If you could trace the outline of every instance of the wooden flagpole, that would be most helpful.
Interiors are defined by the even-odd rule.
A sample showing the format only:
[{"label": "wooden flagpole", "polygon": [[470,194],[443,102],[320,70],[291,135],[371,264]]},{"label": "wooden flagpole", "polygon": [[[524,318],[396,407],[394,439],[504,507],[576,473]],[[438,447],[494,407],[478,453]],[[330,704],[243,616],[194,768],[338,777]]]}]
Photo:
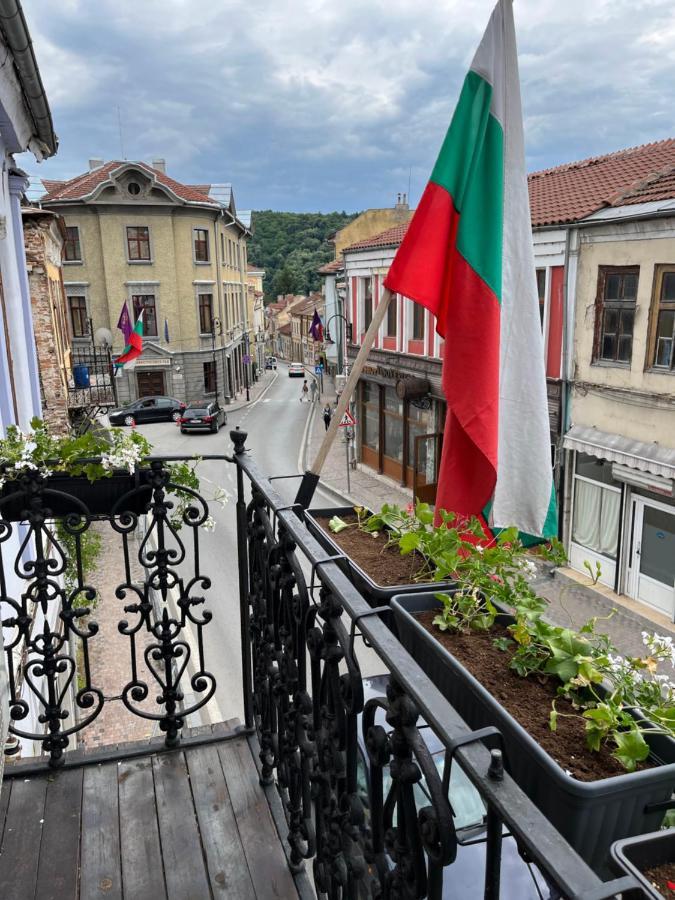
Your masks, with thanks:
[{"label": "wooden flagpole", "polygon": [[319,480],[320,474],[341,422],[348,408],[349,402],[357,384],[378,330],[386,314],[392,295],[388,288],[384,288],[380,301],[377,306],[345,385],[327,431],[317,454],[310,468],[305,472],[296,497],[296,503],[306,509],[310,504]]}]

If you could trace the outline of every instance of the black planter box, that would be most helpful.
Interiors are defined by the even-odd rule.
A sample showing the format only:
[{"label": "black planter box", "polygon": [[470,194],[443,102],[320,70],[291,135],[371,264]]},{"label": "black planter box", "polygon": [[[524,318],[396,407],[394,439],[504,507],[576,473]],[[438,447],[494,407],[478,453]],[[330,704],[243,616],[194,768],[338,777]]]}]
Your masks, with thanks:
[{"label": "black planter box", "polygon": [[614,866],[621,875],[626,874],[633,875],[641,886],[645,897],[660,900],[665,896],[655,888],[643,873],[644,870],[670,862],[675,861],[675,829],[671,828],[617,841],[611,846],[611,854]]},{"label": "black planter box", "polygon": [[[385,586],[378,584],[356,563],[352,559],[347,559],[342,566],[344,572],[353,582],[355,586],[368,602],[373,606],[387,605],[395,595],[416,592],[423,590],[449,590],[454,587],[454,583],[442,582],[417,582],[394,586]],[[330,556],[334,556],[345,553],[315,519],[320,518],[331,518],[335,516],[343,517],[354,514],[354,507],[346,507],[323,509],[314,509],[305,511],[304,518],[308,529]]]},{"label": "black planter box", "polygon": [[[111,476],[91,482],[85,477],[57,473],[45,479],[45,487],[42,493],[42,504],[45,511],[49,510],[48,518],[63,518],[69,514],[76,513],[93,516],[106,516],[128,512],[142,515],[151,499],[151,489],[148,480],[148,471],[138,470],[133,476],[126,472],[115,472]],[[26,520],[29,506],[29,494],[22,486],[20,481],[7,481],[0,492],[0,518],[9,521]]]},{"label": "black planter box", "polygon": [[[590,866],[602,877],[609,875],[609,850],[614,841],[657,829],[664,817],[664,811],[647,811],[646,806],[669,800],[675,789],[675,741],[664,736],[647,737],[656,767],[592,782],[581,782],[568,775],[488,692],[417,620],[416,614],[442,608],[442,604],[430,592],[394,597],[391,605],[399,640],[471,728],[476,729],[490,725],[497,727],[503,736],[508,768],[513,778],[541,811]],[[498,620],[507,626],[514,621],[512,617],[502,613]]]}]

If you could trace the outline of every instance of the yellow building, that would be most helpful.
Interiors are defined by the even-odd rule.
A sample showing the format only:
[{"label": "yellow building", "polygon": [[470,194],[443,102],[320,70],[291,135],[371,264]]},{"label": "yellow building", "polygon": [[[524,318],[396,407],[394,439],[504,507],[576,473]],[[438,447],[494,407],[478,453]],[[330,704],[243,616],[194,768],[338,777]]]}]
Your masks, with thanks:
[{"label": "yellow building", "polygon": [[249,341],[249,354],[255,367],[254,372],[255,377],[258,377],[260,372],[264,370],[267,336],[265,315],[264,311],[263,280],[265,276],[265,270],[259,267],[249,263],[247,275],[247,314]]},{"label": "yellow building", "polygon": [[143,308],[144,333],[143,352],[131,370],[126,366],[117,387],[121,402],[145,395],[170,395],[186,401],[209,396],[228,402],[244,385],[245,336],[247,329],[247,225],[238,218],[230,185],[186,185],[166,176],[164,160],[153,160],[152,166],[142,162],[90,160],[90,171],[64,182],[44,181],[46,192],[41,205],[62,215],[65,221],[64,280],[74,347],[86,334],[86,320],[92,318],[94,332],[103,326],[111,331],[114,353],[121,353],[125,341],[117,325],[125,301],[133,321]]},{"label": "yellow building", "polygon": [[331,239],[335,249],[335,259],[340,259],[344,248],[376,235],[397,225],[405,224],[411,219],[413,212],[409,208],[406,194],[398,194],[396,205],[392,208],[375,208],[366,210],[336,232]]}]

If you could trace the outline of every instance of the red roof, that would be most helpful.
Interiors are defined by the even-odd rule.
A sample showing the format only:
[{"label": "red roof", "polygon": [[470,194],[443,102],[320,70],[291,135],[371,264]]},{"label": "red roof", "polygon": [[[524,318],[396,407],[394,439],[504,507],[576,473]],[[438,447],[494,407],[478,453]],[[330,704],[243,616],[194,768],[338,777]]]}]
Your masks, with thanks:
[{"label": "red roof", "polygon": [[291,323],[287,323],[283,325],[278,329],[279,333],[286,335],[291,334]]},{"label": "red roof", "polygon": [[671,166],[666,169],[647,178],[632,189],[614,198],[612,205],[616,207],[626,205],[675,199],[675,166]]},{"label": "red roof", "polygon": [[[651,176],[675,165],[675,139],[671,138],[657,142],[643,145],[533,173],[528,177],[532,226],[562,224],[577,221],[608,205],[616,205],[617,195],[624,195],[638,187]],[[645,202],[641,199],[634,202]]]},{"label": "red roof", "polygon": [[215,206],[220,205],[196,188],[208,188],[204,185],[194,186],[182,184],[169,177],[164,173],[142,162],[111,161],[96,169],[77,176],[67,181],[58,182],[42,181],[48,193],[41,198],[41,202],[48,202],[64,200],[80,200],[89,196],[95,189],[108,180],[112,172],[121,167],[129,165],[141,169],[154,176],[157,182],[170,190],[183,200]]},{"label": "red roof", "polygon": [[318,273],[323,274],[333,274],[343,269],[345,265],[341,259],[335,259],[321,266],[317,271]]},{"label": "red roof", "polygon": [[408,223],[397,225],[384,231],[379,234],[355,243],[343,249],[344,253],[358,250],[373,248],[382,248],[397,247],[401,242],[407,230]]}]

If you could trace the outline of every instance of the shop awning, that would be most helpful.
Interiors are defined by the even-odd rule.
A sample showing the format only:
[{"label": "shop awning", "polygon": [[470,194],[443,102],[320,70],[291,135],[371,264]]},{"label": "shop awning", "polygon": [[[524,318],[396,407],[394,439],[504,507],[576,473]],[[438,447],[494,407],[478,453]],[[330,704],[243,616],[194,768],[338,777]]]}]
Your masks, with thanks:
[{"label": "shop awning", "polygon": [[675,479],[675,449],[664,447],[656,443],[648,443],[630,439],[620,435],[604,432],[589,426],[574,425],[564,437],[563,446],[567,449],[574,450],[635,469],[665,478]]}]

